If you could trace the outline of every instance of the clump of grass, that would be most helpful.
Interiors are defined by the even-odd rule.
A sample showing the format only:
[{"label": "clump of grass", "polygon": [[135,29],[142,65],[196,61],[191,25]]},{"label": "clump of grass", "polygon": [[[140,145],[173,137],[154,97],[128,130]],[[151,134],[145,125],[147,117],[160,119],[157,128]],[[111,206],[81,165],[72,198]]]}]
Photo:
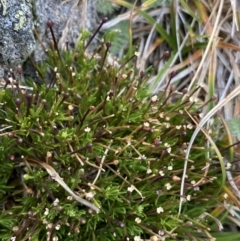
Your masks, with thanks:
[{"label": "clump of grass", "polygon": [[[85,43],[90,34],[84,32],[74,51],[60,52],[56,47],[48,51],[48,60],[37,68],[42,84],[38,85],[28,80],[29,89],[23,90],[13,74],[6,79],[6,85],[0,94],[2,108],[0,113],[2,127],[0,161],[3,172],[1,176],[1,193],[0,236],[1,240],[77,240],[183,240],[214,240],[210,228],[217,226],[222,229],[221,222],[217,219],[222,215],[216,211],[226,198],[221,189],[221,168],[211,147],[206,146],[207,140],[203,134],[199,134],[192,147],[187,173],[182,181],[183,168],[185,161],[185,153],[202,109],[206,103],[198,103],[192,97],[199,87],[192,91],[177,92],[171,85],[171,75],[164,91],[152,95],[147,87],[148,73],[138,71],[135,67],[137,52],[122,64],[115,60],[108,60],[111,43],[106,39],[92,55],[87,54]],[[184,200],[183,209],[179,214],[179,202]],[[213,132],[211,136],[213,140],[217,141],[218,133]],[[203,169],[207,163],[211,164],[212,168]],[[179,195],[184,183],[184,194]],[[53,24],[48,23],[49,28],[54,28]]]}]

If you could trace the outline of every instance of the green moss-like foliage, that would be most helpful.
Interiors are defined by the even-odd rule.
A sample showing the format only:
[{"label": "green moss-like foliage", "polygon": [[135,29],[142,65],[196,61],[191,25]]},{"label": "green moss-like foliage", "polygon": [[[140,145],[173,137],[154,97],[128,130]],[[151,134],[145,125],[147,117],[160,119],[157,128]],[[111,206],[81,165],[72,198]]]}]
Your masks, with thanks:
[{"label": "green moss-like foliage", "polygon": [[[60,54],[56,51],[48,51],[48,61],[38,68],[41,85],[28,82],[29,90],[22,88],[16,83],[7,81],[6,87],[0,91],[1,105],[0,118],[2,130],[0,139],[1,143],[0,161],[1,165],[0,196],[1,205],[0,220],[0,240],[26,240],[31,237],[31,240],[82,240],[86,241],[115,240],[140,240],[144,239],[159,240],[192,240],[192,236],[199,240],[204,240],[209,236],[208,229],[212,224],[212,220],[202,216],[204,212],[211,212],[223,198],[219,194],[220,185],[215,181],[215,177],[221,175],[219,165],[211,169],[204,180],[194,187],[196,182],[202,178],[205,171],[201,169],[207,161],[204,136],[199,135],[191,153],[192,163],[189,164],[188,177],[185,182],[185,201],[182,213],[178,215],[180,195],[181,178],[187,144],[194,129],[194,124],[185,110],[197,118],[197,109],[190,100],[191,93],[176,93],[173,88],[167,88],[165,92],[152,96],[146,84],[148,76],[134,68],[134,57],[124,64],[107,60],[110,43],[103,43],[94,55],[88,55],[84,50],[84,43],[87,35],[83,34],[81,41],[73,52],[68,51]],[[80,203],[61,185],[56,175],[60,175],[65,184],[76,194],[94,205],[98,213],[91,208]]]}]

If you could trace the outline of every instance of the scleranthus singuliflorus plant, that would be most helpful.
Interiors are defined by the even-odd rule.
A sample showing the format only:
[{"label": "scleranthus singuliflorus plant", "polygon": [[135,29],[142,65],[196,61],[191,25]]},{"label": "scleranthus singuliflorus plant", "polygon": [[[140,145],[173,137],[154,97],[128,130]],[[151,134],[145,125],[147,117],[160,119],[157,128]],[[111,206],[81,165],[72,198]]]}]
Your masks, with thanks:
[{"label": "scleranthus singuliflorus plant", "polygon": [[[62,52],[56,49],[48,50],[49,59],[37,68],[42,82],[38,85],[28,80],[29,89],[21,89],[13,74],[7,78],[5,88],[1,90],[1,165],[4,171],[2,175],[0,233],[1,240],[67,240],[135,240],[185,240],[185,238],[201,240],[212,238],[209,227],[220,222],[210,214],[224,199],[217,179],[222,174],[219,165],[213,162],[213,168],[207,172],[201,168],[214,157],[208,157],[207,153],[212,153],[211,148],[206,148],[206,139],[204,135],[199,135],[192,148],[186,180],[184,197],[180,197],[181,179],[187,146],[195,125],[190,116],[198,120],[198,114],[205,103],[197,103],[191,98],[193,93],[177,92],[170,86],[171,76],[165,91],[152,96],[147,87],[148,75],[137,70],[134,66],[137,53],[122,64],[116,60],[108,61],[110,42],[103,42],[94,54],[87,54],[85,42],[89,34],[84,32],[74,51]],[[178,215],[179,198],[185,198],[182,214]]]}]

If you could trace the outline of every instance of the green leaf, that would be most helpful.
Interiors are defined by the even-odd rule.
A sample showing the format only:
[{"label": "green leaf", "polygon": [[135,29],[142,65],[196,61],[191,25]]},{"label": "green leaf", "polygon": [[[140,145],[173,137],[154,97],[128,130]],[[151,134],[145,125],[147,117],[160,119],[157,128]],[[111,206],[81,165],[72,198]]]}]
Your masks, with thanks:
[{"label": "green leaf", "polygon": [[99,0],[97,1],[96,2],[96,8],[98,12],[103,14],[104,15],[108,15],[113,13],[119,6],[115,4],[115,6],[112,2],[105,0]]},{"label": "green leaf", "polygon": [[238,232],[220,232],[218,233],[211,233],[213,237],[215,237],[217,241],[236,241],[240,240],[240,233]]},{"label": "green leaf", "polygon": [[145,18],[150,24],[155,25],[156,30],[158,31],[161,36],[169,45],[173,50],[176,50],[177,48],[176,38],[172,36],[169,35],[160,24],[156,24],[156,20],[150,16],[150,15],[143,11],[139,10],[136,11]]},{"label": "green leaf", "polygon": [[238,118],[232,118],[231,120],[227,122],[229,128],[232,135],[236,136],[239,141],[240,139],[240,119]]},{"label": "green leaf", "polygon": [[[112,55],[117,55],[115,54],[119,53],[119,49],[121,49],[129,43],[129,21],[122,21],[114,26],[114,27],[109,29],[104,35],[104,39],[106,39],[106,41],[110,41],[111,42],[111,46],[110,50]],[[122,37],[119,37],[120,36]]]},{"label": "green leaf", "polygon": [[160,83],[165,79],[163,78],[166,73],[169,69],[172,64],[173,61],[175,56],[175,52],[173,52],[172,51],[171,56],[165,64],[165,65],[158,73],[155,79],[151,85],[150,89],[153,93],[161,84]]}]

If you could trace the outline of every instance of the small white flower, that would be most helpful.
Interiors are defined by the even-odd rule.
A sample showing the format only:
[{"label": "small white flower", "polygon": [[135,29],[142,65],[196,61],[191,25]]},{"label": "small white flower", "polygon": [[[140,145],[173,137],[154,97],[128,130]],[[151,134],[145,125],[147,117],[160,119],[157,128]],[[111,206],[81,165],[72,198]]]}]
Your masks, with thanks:
[{"label": "small white flower", "polygon": [[168,122],[166,122],[165,125],[166,128],[170,128],[170,123]]},{"label": "small white flower", "polygon": [[93,198],[96,193],[94,192],[90,192],[86,193],[86,199],[90,200],[93,199]]},{"label": "small white flower", "polygon": [[16,239],[15,235],[13,238],[12,236],[10,240],[12,241],[15,241]]},{"label": "small white flower", "polygon": [[128,77],[126,74],[122,74],[122,78],[125,79]]},{"label": "small white flower", "polygon": [[193,179],[191,182],[192,185],[195,185],[196,183],[195,179],[194,181]]},{"label": "small white flower", "polygon": [[136,51],[135,53],[134,53],[137,58],[140,54],[141,53]]},{"label": "small white flower", "polygon": [[152,241],[158,241],[159,240],[157,236],[155,235],[153,236],[151,236],[150,239]]},{"label": "small white flower", "polygon": [[151,101],[153,102],[156,102],[158,98],[158,97],[159,96],[155,95],[151,97]]},{"label": "small white flower", "polygon": [[59,230],[61,226],[59,225],[61,224],[57,224],[55,227],[56,230]]},{"label": "small white flower", "polygon": [[15,232],[17,232],[19,229],[19,227],[17,226],[15,226],[11,229]]},{"label": "small white flower", "polygon": [[149,127],[151,125],[147,122],[144,122],[143,126],[144,124],[144,127]]},{"label": "small white flower", "polygon": [[228,194],[226,193],[225,192],[223,196],[225,200],[226,199],[228,198]]},{"label": "small white flower", "polygon": [[164,210],[162,207],[158,207],[157,209],[157,213],[160,214],[160,213],[165,211]]},{"label": "small white flower", "polygon": [[48,223],[46,227],[48,229],[52,229],[53,225],[52,223]]},{"label": "small white flower", "polygon": [[43,219],[42,222],[44,224],[48,224],[48,221],[45,219]]},{"label": "small white flower", "polygon": [[163,170],[159,171],[160,176],[164,176],[165,175],[163,171],[161,171]]},{"label": "small white flower", "polygon": [[140,155],[142,156],[139,156],[135,159],[140,160],[146,160],[148,158],[144,155]]},{"label": "small white flower", "polygon": [[193,125],[192,124],[188,124],[187,127],[188,129],[192,129],[193,127]]},{"label": "small white flower", "polygon": [[170,185],[172,184],[168,183],[166,184],[165,185],[166,189],[169,190],[173,187]]},{"label": "small white flower", "polygon": [[130,187],[129,186],[127,190],[130,192],[132,192],[136,189],[135,188],[132,184]]},{"label": "small white flower", "polygon": [[75,108],[74,107],[73,105],[68,105],[68,110],[71,111]]},{"label": "small white flower", "polygon": [[140,224],[142,220],[138,217],[136,219],[135,217],[135,222],[139,224],[139,222]]},{"label": "small white flower", "polygon": [[185,197],[181,197],[180,200],[182,202],[186,202],[186,198]]},{"label": "small white flower", "polygon": [[141,158],[142,160],[146,160],[147,159],[146,155],[142,155]]},{"label": "small white flower", "polygon": [[195,99],[193,98],[195,97],[190,97],[189,100],[192,104],[193,103]]},{"label": "small white flower", "polygon": [[187,195],[186,199],[188,200],[186,201],[190,201],[191,199],[191,195]]},{"label": "small white flower", "polygon": [[159,230],[158,233],[160,236],[164,236],[165,232],[163,230]]},{"label": "small white flower", "polygon": [[175,128],[179,130],[179,128],[180,130],[182,126],[180,125],[176,126]]},{"label": "small white flower", "polygon": [[83,130],[88,133],[89,132],[91,131],[91,128],[88,127]]},{"label": "small white flower", "polygon": [[170,153],[171,153],[171,147],[169,147],[168,149],[167,147],[167,152]]},{"label": "small white flower", "polygon": [[168,169],[169,170],[173,170],[173,166],[168,166],[167,170]]},{"label": "small white flower", "polygon": [[68,196],[67,199],[68,200],[72,201],[73,199],[73,197],[72,196]]},{"label": "small white flower", "polygon": [[135,236],[134,239],[134,241],[142,241],[141,237],[139,236]]},{"label": "small white flower", "polygon": [[44,215],[48,215],[49,214],[49,210],[50,209],[46,208],[45,209]]},{"label": "small white flower", "polygon": [[200,190],[199,186],[195,186],[197,187],[194,187],[194,191],[199,191]]},{"label": "small white flower", "polygon": [[226,169],[229,170],[231,168],[232,164],[228,162],[226,165]]},{"label": "small white flower", "polygon": [[164,113],[160,113],[159,116],[160,118],[164,118]]},{"label": "small white flower", "polygon": [[56,198],[53,203],[54,206],[58,206],[59,202],[59,200],[60,199]]},{"label": "small white flower", "polygon": [[153,173],[152,172],[152,171],[149,167],[147,170],[147,174]]},{"label": "small white flower", "polygon": [[54,241],[58,241],[58,237],[57,236],[53,237],[52,241],[53,240]]}]

